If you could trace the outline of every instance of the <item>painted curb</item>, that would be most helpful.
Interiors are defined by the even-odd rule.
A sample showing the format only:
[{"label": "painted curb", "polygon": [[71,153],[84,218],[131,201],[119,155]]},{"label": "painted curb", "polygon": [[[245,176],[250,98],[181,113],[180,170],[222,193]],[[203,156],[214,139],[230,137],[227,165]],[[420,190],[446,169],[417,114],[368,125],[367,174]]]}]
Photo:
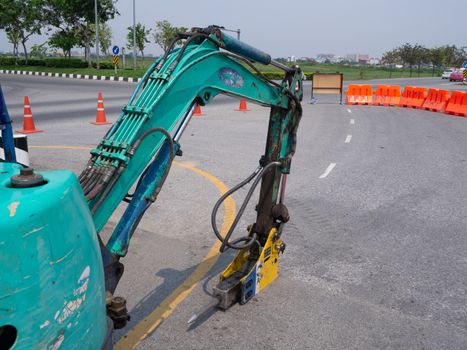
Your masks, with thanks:
[{"label": "painted curb", "polygon": [[103,76],[90,75],[74,74],[57,73],[45,72],[23,71],[13,70],[4,70],[0,70],[0,74],[28,75],[41,76],[56,77],[63,78],[88,80],[111,81],[125,82],[136,83],[142,80],[142,78],[130,77]]}]

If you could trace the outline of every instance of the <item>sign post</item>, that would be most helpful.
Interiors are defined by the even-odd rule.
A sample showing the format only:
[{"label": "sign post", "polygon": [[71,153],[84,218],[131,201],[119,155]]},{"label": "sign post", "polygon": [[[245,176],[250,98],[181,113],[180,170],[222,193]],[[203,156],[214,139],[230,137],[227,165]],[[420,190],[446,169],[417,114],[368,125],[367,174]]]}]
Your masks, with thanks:
[{"label": "sign post", "polygon": [[113,59],[115,71],[115,74],[117,74],[117,69],[119,62],[119,55],[118,57],[119,51],[119,47],[116,45],[114,45],[112,49],[112,51],[114,55]]}]

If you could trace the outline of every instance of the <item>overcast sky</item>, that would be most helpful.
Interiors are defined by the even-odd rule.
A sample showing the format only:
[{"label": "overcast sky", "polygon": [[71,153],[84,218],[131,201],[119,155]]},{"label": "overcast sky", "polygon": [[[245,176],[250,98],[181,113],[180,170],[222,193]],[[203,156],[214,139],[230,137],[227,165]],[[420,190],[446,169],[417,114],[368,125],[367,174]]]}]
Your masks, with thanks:
[{"label": "overcast sky", "polygon": [[[369,54],[378,57],[387,50],[406,42],[423,44],[429,47],[448,44],[467,46],[466,0],[393,0],[389,1],[367,0],[301,0],[289,1],[267,0],[244,0],[226,1],[200,0],[194,1],[184,0],[136,0],[136,20],[151,28],[160,20],[168,20],[172,25],[189,27],[215,24],[234,29],[240,28],[242,40],[266,51],[274,57],[281,57],[293,55],[298,57],[307,56],[313,57],[320,53],[330,53],[343,55],[353,53]],[[132,0],[119,0],[116,5],[121,15],[109,22],[113,32],[113,43],[121,46],[126,44],[127,27],[132,25]],[[11,51],[11,45],[7,43],[5,35],[0,32],[0,50]],[[152,43],[148,44],[147,53],[160,54],[161,48]],[[46,37],[35,36],[30,41],[28,46],[46,41]]]}]

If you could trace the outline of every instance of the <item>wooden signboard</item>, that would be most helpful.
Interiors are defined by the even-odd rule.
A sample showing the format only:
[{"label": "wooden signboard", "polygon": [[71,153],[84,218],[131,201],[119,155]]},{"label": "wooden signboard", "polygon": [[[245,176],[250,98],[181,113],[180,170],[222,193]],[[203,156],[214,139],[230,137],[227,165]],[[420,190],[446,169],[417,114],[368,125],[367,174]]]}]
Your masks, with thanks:
[{"label": "wooden signboard", "polygon": [[342,104],[343,88],[343,73],[314,73],[312,77],[312,82],[311,97],[313,101],[315,94],[340,94],[340,104]]}]

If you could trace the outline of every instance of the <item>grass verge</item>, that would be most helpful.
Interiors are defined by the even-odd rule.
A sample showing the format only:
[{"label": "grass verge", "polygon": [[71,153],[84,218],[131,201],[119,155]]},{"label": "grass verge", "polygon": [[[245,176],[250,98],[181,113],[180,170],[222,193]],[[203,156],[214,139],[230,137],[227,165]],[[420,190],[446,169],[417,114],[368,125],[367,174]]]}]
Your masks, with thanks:
[{"label": "grass verge", "polygon": [[[378,79],[399,78],[406,78],[410,77],[410,71],[407,69],[396,69],[391,72],[387,68],[377,67],[358,67],[335,64],[319,64],[315,65],[305,64],[300,64],[302,71],[309,75],[315,72],[330,73],[339,72],[344,74],[344,80],[365,80]],[[139,68],[135,70],[129,69],[122,69],[118,70],[116,75],[114,69],[102,69],[98,70],[94,68],[57,68],[38,66],[14,66],[0,66],[0,69],[7,70],[33,71],[44,72],[89,75],[127,77],[142,77],[147,68]],[[256,65],[261,72],[270,73],[282,73],[278,68],[272,66]],[[423,69],[419,72],[414,69],[412,73],[412,77],[431,77],[432,73],[431,69]],[[439,76],[437,73],[435,76]]]}]

